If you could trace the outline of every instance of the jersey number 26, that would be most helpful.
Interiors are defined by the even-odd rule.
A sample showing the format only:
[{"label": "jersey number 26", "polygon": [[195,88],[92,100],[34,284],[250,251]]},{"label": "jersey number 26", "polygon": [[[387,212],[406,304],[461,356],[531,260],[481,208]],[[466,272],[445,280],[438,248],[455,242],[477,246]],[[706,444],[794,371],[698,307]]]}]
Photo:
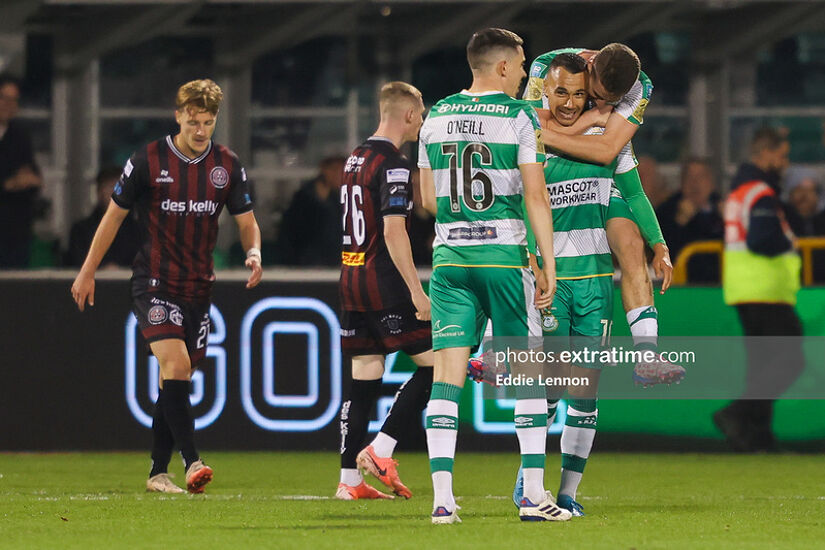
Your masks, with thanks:
[{"label": "jersey number 26", "polygon": [[[356,245],[360,246],[364,243],[366,236],[366,223],[364,215],[360,208],[363,204],[363,194],[361,185],[353,185],[352,188],[351,198],[349,195],[349,188],[346,184],[341,187],[340,201],[343,213],[342,217],[343,239],[343,245],[351,245],[354,238]],[[352,232],[348,231],[348,218],[351,218],[352,224]]]}]

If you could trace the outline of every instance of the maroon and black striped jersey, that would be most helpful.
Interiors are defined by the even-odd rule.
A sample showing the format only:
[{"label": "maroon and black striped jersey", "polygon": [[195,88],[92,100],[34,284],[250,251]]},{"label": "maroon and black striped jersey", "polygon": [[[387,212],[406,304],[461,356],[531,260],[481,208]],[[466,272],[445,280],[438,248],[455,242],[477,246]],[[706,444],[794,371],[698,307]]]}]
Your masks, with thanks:
[{"label": "maroon and black striped jersey", "polygon": [[208,297],[215,278],[212,253],[216,243],[219,216],[225,204],[232,215],[240,215],[253,209],[245,172],[236,155],[227,148],[211,142],[205,152],[195,159],[189,159],[177,149],[171,136],[150,143],[136,152],[126,164],[121,178],[116,185],[112,198],[117,205],[126,209],[136,209],[142,232],[142,245],[133,263],[132,294],[137,295],[147,292],[162,292],[183,298],[198,299]]},{"label": "maroon and black striped jersey", "polygon": [[340,294],[343,311],[378,311],[411,300],[409,290],[392,261],[384,240],[384,216],[407,216],[407,230],[410,225],[408,214],[412,207],[413,192],[410,177],[410,163],[391,142],[384,138],[372,137],[352,152],[345,165],[340,197],[343,229],[342,267],[340,281]]}]

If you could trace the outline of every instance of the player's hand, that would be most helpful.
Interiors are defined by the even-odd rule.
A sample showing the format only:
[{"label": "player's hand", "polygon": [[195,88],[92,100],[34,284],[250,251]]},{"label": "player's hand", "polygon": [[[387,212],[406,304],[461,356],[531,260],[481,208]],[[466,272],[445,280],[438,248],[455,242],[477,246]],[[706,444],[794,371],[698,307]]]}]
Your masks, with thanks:
[{"label": "player's hand", "polygon": [[603,127],[607,125],[608,118],[613,111],[613,106],[610,105],[602,101],[596,101],[594,107],[586,111],[581,115],[582,123],[589,127]]},{"label": "player's hand", "polygon": [[545,294],[548,290],[548,283],[547,279],[544,275],[542,270],[536,268],[532,270],[536,280],[536,291],[537,295]]},{"label": "player's hand", "polygon": [[416,309],[416,318],[421,321],[427,321],[431,320],[431,305],[428,296],[421,290],[420,292],[416,292],[412,297],[413,304]]},{"label": "player's hand", "polygon": [[546,265],[537,279],[537,287],[534,302],[537,309],[544,309],[551,306],[556,289],[556,282],[555,265]]},{"label": "player's hand", "polygon": [[697,213],[698,209],[694,203],[686,198],[679,201],[677,207],[677,211],[674,218],[677,224],[681,226],[687,225]]},{"label": "player's hand", "polygon": [[249,289],[253,288],[259,284],[262,278],[262,272],[261,257],[258,255],[251,255],[246,259],[245,264],[246,267],[251,270],[251,273],[245,288]]},{"label": "player's hand", "polygon": [[668,289],[672,282],[672,276],[673,268],[668,247],[661,243],[657,243],[654,247],[654,256],[652,264],[656,276],[662,279],[662,286],[659,294],[664,294]]},{"label": "player's hand", "polygon": [[71,288],[72,296],[78,307],[82,313],[85,309],[87,301],[90,306],[94,306],[94,302],[95,282],[93,274],[89,275],[81,270],[77,276]]}]

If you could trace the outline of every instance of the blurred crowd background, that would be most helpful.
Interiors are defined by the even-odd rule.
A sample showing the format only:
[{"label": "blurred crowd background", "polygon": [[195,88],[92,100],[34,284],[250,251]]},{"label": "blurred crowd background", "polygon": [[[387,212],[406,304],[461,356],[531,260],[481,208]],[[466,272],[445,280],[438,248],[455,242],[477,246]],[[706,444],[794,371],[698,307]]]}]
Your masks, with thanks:
[{"label": "blurred crowd background", "polygon": [[[505,26],[524,36],[527,61],[549,49],[568,46],[598,47],[621,40],[636,50],[655,89],[642,126],[633,142],[644,187],[657,212],[674,259],[692,242],[723,239],[722,205],[736,166],[749,158],[748,144],[755,130],[770,125],[788,136],[788,165],[781,184],[786,217],[798,237],[825,235],[825,7],[817,2],[505,2],[241,2],[170,0],[153,4],[136,1],[4,0],[0,6],[0,173],[0,269],[79,267],[124,161],[141,145],[175,130],[172,105],[176,88],[185,81],[208,76],[219,82],[226,95],[215,139],[237,151],[254,185],[256,213],[263,230],[265,265],[337,267],[340,256],[339,188],[345,155],[372,132],[377,122],[376,90],[387,80],[404,79],[420,88],[428,105],[470,83],[463,47],[473,30],[486,26]],[[430,264],[433,222],[417,200],[412,225],[414,259],[423,268]],[[687,267],[690,284],[719,284],[719,258],[712,254],[694,256]],[[232,226],[224,220],[216,256],[216,268],[242,265],[243,257]],[[133,223],[125,224],[104,265],[129,267],[138,237]],[[825,252],[813,252],[813,282],[825,283]]]}]

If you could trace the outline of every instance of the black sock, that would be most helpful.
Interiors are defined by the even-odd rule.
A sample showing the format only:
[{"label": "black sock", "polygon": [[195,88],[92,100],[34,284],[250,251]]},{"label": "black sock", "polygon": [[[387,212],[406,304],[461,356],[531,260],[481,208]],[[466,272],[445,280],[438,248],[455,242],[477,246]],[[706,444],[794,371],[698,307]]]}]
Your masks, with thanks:
[{"label": "black sock", "polygon": [[155,407],[152,426],[153,439],[151,455],[152,461],[152,467],[149,476],[150,477],[163,473],[167,473],[169,464],[174,446],[174,438],[163,413],[163,404],[164,390],[160,389]]},{"label": "black sock", "polygon": [[194,445],[194,423],[189,396],[190,390],[190,382],[183,380],[164,380],[164,397],[163,401],[165,417],[176,444],[179,449],[184,461],[186,470],[194,462],[200,459]]},{"label": "black sock", "polygon": [[415,421],[420,421],[421,413],[425,408],[429,400],[433,379],[433,366],[424,367],[419,366],[411,378],[404,383],[396,394],[394,402],[380,431],[400,442],[403,435],[409,433]]},{"label": "black sock", "polygon": [[356,469],[356,457],[362,448],[368,428],[370,414],[380,391],[382,380],[357,380],[353,379],[351,385],[348,399],[343,402],[340,417],[341,449],[341,468]]}]

